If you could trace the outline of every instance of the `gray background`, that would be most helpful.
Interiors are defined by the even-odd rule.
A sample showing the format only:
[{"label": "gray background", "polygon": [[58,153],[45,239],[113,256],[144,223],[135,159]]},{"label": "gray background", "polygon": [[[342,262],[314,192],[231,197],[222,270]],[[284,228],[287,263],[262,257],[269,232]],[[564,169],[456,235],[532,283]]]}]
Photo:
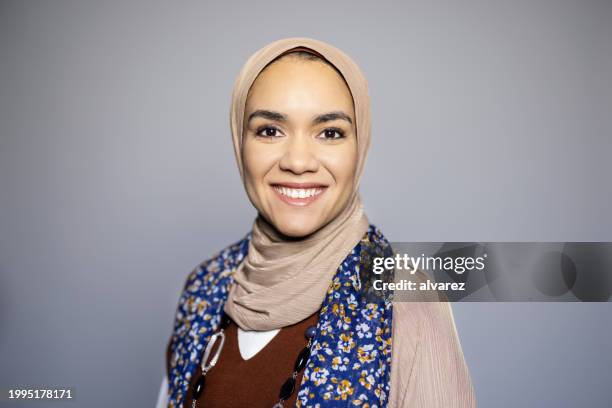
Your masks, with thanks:
[{"label": "gray background", "polygon": [[[164,369],[163,356],[181,286],[188,272],[198,263],[248,231],[255,214],[239,182],[230,141],[228,113],[232,82],[248,55],[269,42],[286,36],[311,36],[337,45],[355,59],[369,79],[373,110],[373,145],[361,187],[367,213],[392,241],[612,241],[611,186],[612,118],[612,5],[610,1],[388,2],[323,1],[227,2],[179,2],[1,1],[0,15],[0,386],[75,386],[79,407],[153,406]],[[454,304],[456,321],[481,407],[612,407],[612,304],[483,304]]]}]

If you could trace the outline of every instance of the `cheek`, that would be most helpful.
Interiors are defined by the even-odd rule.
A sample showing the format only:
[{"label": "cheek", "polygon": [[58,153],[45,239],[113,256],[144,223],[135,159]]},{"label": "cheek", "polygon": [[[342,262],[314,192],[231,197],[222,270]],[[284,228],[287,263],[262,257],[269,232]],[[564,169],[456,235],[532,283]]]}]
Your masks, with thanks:
[{"label": "cheek", "polygon": [[357,153],[355,148],[351,146],[347,146],[346,148],[340,149],[332,154],[326,156],[326,165],[340,190],[351,189],[355,178],[357,159]]},{"label": "cheek", "polygon": [[247,192],[252,200],[256,198],[254,194],[261,183],[264,175],[264,169],[261,160],[257,160],[257,148],[251,143],[246,142],[243,148],[242,155],[244,175]]},{"label": "cheek", "polygon": [[264,181],[265,177],[275,165],[276,161],[275,155],[271,146],[259,143],[246,141],[242,152],[242,156],[244,171],[245,183],[247,187],[247,191],[250,195],[259,190],[265,185]]}]

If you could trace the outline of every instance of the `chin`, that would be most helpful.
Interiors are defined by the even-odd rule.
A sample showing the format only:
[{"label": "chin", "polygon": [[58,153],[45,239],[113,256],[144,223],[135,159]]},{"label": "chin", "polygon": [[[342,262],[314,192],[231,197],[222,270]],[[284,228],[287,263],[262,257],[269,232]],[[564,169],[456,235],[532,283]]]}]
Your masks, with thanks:
[{"label": "chin", "polygon": [[304,237],[314,232],[318,229],[319,225],[311,221],[309,222],[300,222],[300,218],[295,218],[291,220],[279,220],[279,222],[275,223],[275,227],[283,234],[289,237],[296,238]]}]

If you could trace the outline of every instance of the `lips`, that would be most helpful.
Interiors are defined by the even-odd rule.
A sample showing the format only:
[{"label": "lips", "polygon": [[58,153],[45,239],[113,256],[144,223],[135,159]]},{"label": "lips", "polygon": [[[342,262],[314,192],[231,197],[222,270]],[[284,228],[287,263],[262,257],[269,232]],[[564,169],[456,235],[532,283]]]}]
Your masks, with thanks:
[{"label": "lips", "polygon": [[328,186],[318,183],[280,183],[276,184],[272,184],[272,187],[278,197],[284,202],[291,205],[303,207],[309,205],[320,197],[326,190]]}]

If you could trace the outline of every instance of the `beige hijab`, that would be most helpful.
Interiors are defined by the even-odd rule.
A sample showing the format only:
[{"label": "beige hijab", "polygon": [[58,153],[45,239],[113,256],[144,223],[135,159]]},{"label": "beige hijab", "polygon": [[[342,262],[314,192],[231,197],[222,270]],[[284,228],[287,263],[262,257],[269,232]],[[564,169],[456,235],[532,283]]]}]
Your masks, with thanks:
[{"label": "beige hijab", "polygon": [[370,104],[366,80],[359,68],[346,54],[331,45],[310,38],[287,38],[268,44],[250,57],[240,72],[235,82],[232,97],[230,119],[235,155],[241,177],[244,183],[244,173],[242,155],[242,134],[245,105],[249,89],[260,72],[277,57],[296,48],[309,50],[327,60],[342,74],[353,97],[355,113],[358,155],[353,192],[346,206],[335,219],[312,234],[302,239],[287,241],[261,214],[255,220],[247,256],[235,273],[235,283],[232,287],[224,309],[243,330],[269,330],[284,327],[298,322],[310,316],[320,308],[335,272],[345,258],[366,233],[369,222],[363,211],[358,191],[359,180],[362,174],[370,142]]}]

